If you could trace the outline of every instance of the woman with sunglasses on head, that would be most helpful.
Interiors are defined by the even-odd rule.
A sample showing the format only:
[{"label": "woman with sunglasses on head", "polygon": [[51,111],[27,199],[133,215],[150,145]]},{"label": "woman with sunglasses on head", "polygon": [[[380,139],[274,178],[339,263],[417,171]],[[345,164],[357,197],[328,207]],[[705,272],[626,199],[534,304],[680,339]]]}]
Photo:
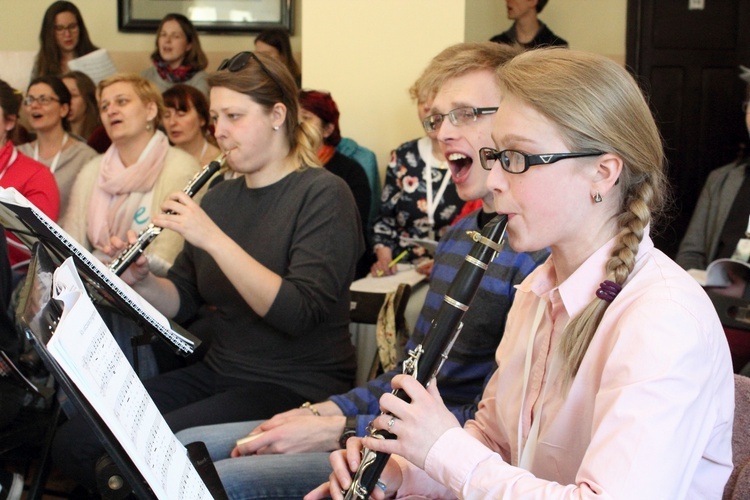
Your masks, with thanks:
[{"label": "woman with sunglasses on head", "polygon": [[[624,68],[603,56],[560,49],[541,49],[522,53],[498,71],[502,97],[492,135],[495,148],[480,148],[481,165],[491,170],[488,185],[493,192],[496,212],[508,214],[508,242],[517,252],[551,248],[550,258],[519,285],[496,356],[498,368],[488,383],[475,418],[461,428],[443,406],[434,383],[426,390],[411,377],[397,376],[392,386],[406,390],[411,404],[386,393],[380,401],[384,414],[375,419],[374,426],[395,433],[396,440],[350,439],[347,451],[332,457],[331,496],[338,499],[351,482],[349,463],[359,463],[359,446],[394,454],[380,478],[385,492],[376,488],[373,498],[420,494],[435,498],[459,497],[528,498],[720,498],[732,468],[731,442],[734,407],[734,381],[727,342],[715,310],[700,286],[679,266],[654,247],[649,235],[652,220],[667,196],[662,143],[651,112],[635,81]],[[329,489],[327,484],[308,498],[320,497]]]},{"label": "woman with sunglasses on head", "polygon": [[[21,92],[15,90],[4,81],[0,79],[0,188],[14,188],[49,217],[56,221],[59,213],[60,200],[58,187],[54,177],[45,166],[23,154],[14,146],[14,142],[20,107],[23,96]],[[28,249],[13,236],[8,235],[8,253],[11,265],[17,271],[21,271],[28,261],[30,256]]]},{"label": "woman with sunglasses on head", "polygon": [[68,62],[98,49],[91,41],[81,14],[76,5],[69,1],[59,0],[51,4],[45,12],[39,36],[40,44],[40,49],[36,57],[32,72],[32,78],[45,75],[60,75],[68,71]]},{"label": "woman with sunglasses on head", "polygon": [[140,74],[156,85],[158,89],[162,93],[176,83],[182,83],[195,87],[207,96],[208,89],[206,68],[208,64],[208,59],[201,47],[198,33],[191,21],[184,15],[176,13],[170,13],[163,18],[157,31],[155,43],[156,50],[151,54],[152,65]]},{"label": "woman with sunglasses on head", "polygon": [[210,130],[210,120],[207,97],[195,88],[185,84],[176,84],[162,94],[165,104],[164,127],[171,144],[187,152],[197,160],[200,165],[206,165],[221,153]]},{"label": "woman with sunglasses on head", "polygon": [[[192,318],[190,332],[210,342],[204,357],[196,363],[146,380],[144,385],[174,432],[193,426],[265,418],[352,387],[356,361],[349,331],[350,287],[357,259],[364,249],[355,202],[345,181],[321,168],[315,153],[320,138],[306,122],[299,123],[296,84],[281,63],[246,51],[225,62],[209,77],[211,109],[216,138],[231,168],[242,176],[221,182],[207,192],[200,205],[182,192],[173,193],[162,205],[163,214],[155,217],[152,222],[184,237],[185,245],[165,279],[148,272],[148,259],[142,256],[122,276],[161,312],[181,323]],[[63,426],[68,455],[66,470],[86,486],[93,486],[94,463],[102,448],[79,444],[86,428],[80,423],[73,434]]]},{"label": "woman with sunglasses on head", "polygon": [[54,175],[60,191],[60,213],[64,214],[67,208],[73,184],[80,171],[87,162],[97,155],[97,152],[71,134],[71,127],[68,117],[71,105],[71,94],[60,78],[52,75],[34,78],[29,85],[24,103],[24,109],[31,127],[36,134],[36,140],[19,146],[20,151],[47,166]]}]

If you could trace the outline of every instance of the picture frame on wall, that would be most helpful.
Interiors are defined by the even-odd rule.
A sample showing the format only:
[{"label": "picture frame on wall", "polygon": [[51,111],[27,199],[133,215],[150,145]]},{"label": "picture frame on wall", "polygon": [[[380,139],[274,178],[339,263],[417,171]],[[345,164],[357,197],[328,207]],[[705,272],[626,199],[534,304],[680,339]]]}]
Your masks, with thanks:
[{"label": "picture frame on wall", "polygon": [[189,18],[198,31],[217,33],[256,33],[269,28],[281,28],[293,35],[292,0],[118,0],[118,30],[124,32],[146,32],[153,33],[158,29],[161,19],[168,13],[180,13]]}]

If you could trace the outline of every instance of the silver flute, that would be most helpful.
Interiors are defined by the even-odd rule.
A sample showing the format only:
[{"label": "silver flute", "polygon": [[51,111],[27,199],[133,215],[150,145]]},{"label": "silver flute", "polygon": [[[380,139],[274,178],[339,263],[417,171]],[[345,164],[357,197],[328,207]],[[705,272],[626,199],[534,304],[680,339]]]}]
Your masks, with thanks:
[{"label": "silver flute", "polygon": [[[130,245],[113,261],[109,265],[109,270],[119,276],[139,257],[150,243],[160,234],[163,229],[162,227],[156,226],[152,223],[144,230],[139,235],[136,241]],[[194,176],[183,190],[183,192],[192,198],[215,173],[224,165],[228,152],[225,152],[205,166],[203,169]]]}]

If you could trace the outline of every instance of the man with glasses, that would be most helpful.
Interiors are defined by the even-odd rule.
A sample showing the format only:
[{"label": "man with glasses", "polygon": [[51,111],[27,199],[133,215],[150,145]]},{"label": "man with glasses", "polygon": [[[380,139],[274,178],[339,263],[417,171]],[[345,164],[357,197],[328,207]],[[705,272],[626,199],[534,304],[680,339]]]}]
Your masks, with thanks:
[{"label": "man with glasses", "polygon": [[[400,366],[365,385],[325,401],[282,413],[265,422],[247,422],[189,429],[177,434],[183,443],[200,440],[206,442],[227,493],[233,498],[285,497],[298,498],[327,479],[331,470],[327,452],[343,447],[348,437],[364,435],[368,424],[379,412],[379,397],[390,390],[390,380],[402,370]],[[473,244],[466,231],[477,231],[495,215],[492,206],[492,195],[486,185],[488,173],[479,166],[478,149],[491,142],[491,133],[500,96],[493,71],[516,53],[513,49],[488,42],[460,44],[450,47],[434,58],[416,84],[427,86],[434,98],[423,124],[427,132],[435,133],[446,158],[459,195],[463,199],[482,199],[482,208],[459,220],[442,238],[437,250],[426,299],[412,336],[406,347],[406,353],[422,342],[449,286]],[[463,321],[464,326],[438,376],[437,383],[444,401],[462,423],[472,417],[486,379],[494,370],[494,354],[501,337],[516,285],[546,258],[547,253],[517,254],[506,246],[489,267]]]}]

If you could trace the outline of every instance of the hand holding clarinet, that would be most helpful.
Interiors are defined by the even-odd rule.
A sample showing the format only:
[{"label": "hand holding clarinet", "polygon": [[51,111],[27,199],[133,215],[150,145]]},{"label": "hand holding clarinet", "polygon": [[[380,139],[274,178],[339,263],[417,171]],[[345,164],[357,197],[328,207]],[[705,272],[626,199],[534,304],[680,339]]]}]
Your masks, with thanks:
[{"label": "hand holding clarinet", "polygon": [[348,500],[372,498],[379,499],[394,495],[401,483],[401,471],[389,459],[392,453],[400,455],[419,467],[423,467],[427,453],[440,436],[460,424],[444,405],[435,385],[434,379],[461,330],[461,320],[476,292],[486,269],[496,254],[500,252],[508,216],[498,215],[484,227],[481,234],[475,232],[470,235],[475,242],[452,283],[422,345],[417,346],[404,363],[404,374],[393,378],[393,392],[382,396],[380,400],[382,414],[374,420],[366,438],[347,440],[347,450],[330,455],[333,469],[329,482],[315,489],[305,499],[330,498]]}]

